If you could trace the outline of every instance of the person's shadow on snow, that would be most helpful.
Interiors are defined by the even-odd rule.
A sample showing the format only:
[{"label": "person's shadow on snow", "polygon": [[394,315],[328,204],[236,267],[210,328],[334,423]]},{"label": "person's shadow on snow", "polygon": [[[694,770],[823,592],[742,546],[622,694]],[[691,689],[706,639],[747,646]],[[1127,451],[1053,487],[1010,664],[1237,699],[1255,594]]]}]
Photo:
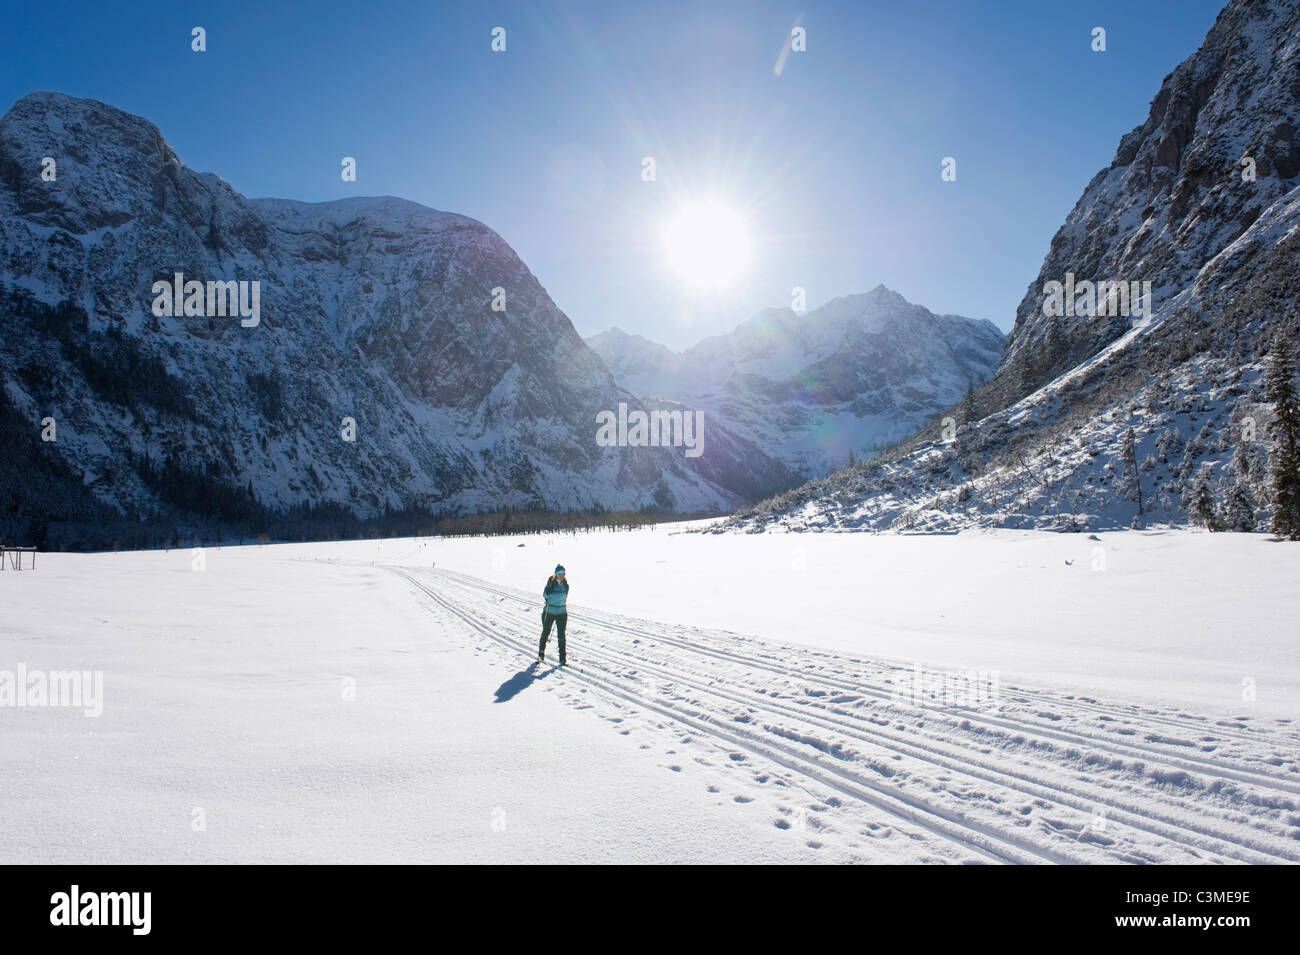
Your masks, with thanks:
[{"label": "person's shadow on snow", "polygon": [[538,680],[545,678],[552,671],[548,669],[544,672],[538,672],[540,664],[533,662],[529,667],[513,676],[501,685],[496,691],[495,703],[507,702],[520,692]]}]

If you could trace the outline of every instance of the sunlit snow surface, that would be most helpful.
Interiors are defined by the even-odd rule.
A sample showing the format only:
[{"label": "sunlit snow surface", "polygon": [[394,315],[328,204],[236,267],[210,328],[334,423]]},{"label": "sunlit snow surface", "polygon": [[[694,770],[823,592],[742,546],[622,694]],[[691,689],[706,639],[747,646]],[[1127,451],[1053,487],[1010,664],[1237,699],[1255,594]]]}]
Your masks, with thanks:
[{"label": "sunlit snow surface", "polygon": [[[195,551],[39,556],[37,570],[0,574],[0,668],[103,670],[104,714],[96,720],[73,709],[0,706],[0,862],[755,862],[1300,862],[1300,659],[1295,651],[1300,548],[1256,535],[1188,533],[1053,534],[1004,531],[943,536],[847,534],[696,535],[676,527],[619,534],[206,548],[197,571]],[[534,668],[543,583],[557,561],[572,581],[569,657],[582,670],[556,671],[554,634],[545,666]],[[940,694],[938,679],[971,670],[997,682],[993,702]]]}]

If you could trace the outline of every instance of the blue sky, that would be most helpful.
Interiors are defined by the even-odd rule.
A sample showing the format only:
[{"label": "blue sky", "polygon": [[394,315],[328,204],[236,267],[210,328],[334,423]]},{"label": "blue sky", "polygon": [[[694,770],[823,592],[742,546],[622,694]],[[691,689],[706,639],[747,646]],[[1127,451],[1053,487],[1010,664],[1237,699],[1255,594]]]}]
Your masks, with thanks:
[{"label": "blue sky", "polygon": [[[505,237],[584,336],[614,325],[678,348],[730,328],[764,306],[790,304],[792,287],[805,287],[809,307],[883,283],[933,310],[987,318],[1006,331],[1053,235],[1091,177],[1111,160],[1121,135],[1142,122],[1163,77],[1199,46],[1222,5],[1218,0],[1119,2],[713,2],[661,3],[601,2],[425,3],[5,3],[0,36],[0,97],[5,107],[27,91],[49,89],[98,99],[153,120],[189,167],[218,173],[244,194],[318,201],[357,195],[394,195],[479,218]],[[719,200],[742,211],[754,246],[748,267],[733,287],[693,292],[666,265],[661,229],[684,201]],[[796,21],[806,29],[807,51],[790,55],[779,78],[772,73],[785,38]],[[358,182],[340,180],[341,157],[357,158]],[[940,160],[957,158],[957,182],[940,182]],[[207,29],[207,53],[189,49],[193,26]],[[1092,27],[1107,29],[1107,52],[1090,50]],[[489,49],[495,26],[506,27],[506,52]],[[641,160],[656,157],[657,181],[643,182]]]}]

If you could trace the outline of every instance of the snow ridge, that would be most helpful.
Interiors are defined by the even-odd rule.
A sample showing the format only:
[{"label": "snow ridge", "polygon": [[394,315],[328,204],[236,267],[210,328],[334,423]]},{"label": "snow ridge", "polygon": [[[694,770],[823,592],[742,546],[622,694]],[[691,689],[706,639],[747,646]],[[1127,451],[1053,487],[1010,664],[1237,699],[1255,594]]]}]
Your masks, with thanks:
[{"label": "snow ridge", "polygon": [[993,374],[1002,351],[1003,337],[991,322],[934,314],[881,285],[865,294],[842,297],[802,316],[787,308],[763,310],[727,335],[708,337],[680,355],[646,339],[613,329],[587,339],[622,386],[636,394],[669,396],[699,408],[805,476],[820,477],[843,465],[851,452],[860,459],[915,432],[925,422]]}]

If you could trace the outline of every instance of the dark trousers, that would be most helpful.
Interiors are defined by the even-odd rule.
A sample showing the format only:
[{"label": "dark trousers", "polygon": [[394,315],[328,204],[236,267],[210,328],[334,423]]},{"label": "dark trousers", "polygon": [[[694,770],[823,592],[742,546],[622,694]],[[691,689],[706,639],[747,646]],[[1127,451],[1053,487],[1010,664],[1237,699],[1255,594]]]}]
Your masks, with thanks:
[{"label": "dark trousers", "polygon": [[539,656],[544,655],[547,642],[553,624],[556,626],[559,652],[559,659],[562,664],[566,661],[566,651],[565,634],[567,622],[567,613],[557,615],[553,615],[546,611],[542,611],[543,628],[539,646]]}]

